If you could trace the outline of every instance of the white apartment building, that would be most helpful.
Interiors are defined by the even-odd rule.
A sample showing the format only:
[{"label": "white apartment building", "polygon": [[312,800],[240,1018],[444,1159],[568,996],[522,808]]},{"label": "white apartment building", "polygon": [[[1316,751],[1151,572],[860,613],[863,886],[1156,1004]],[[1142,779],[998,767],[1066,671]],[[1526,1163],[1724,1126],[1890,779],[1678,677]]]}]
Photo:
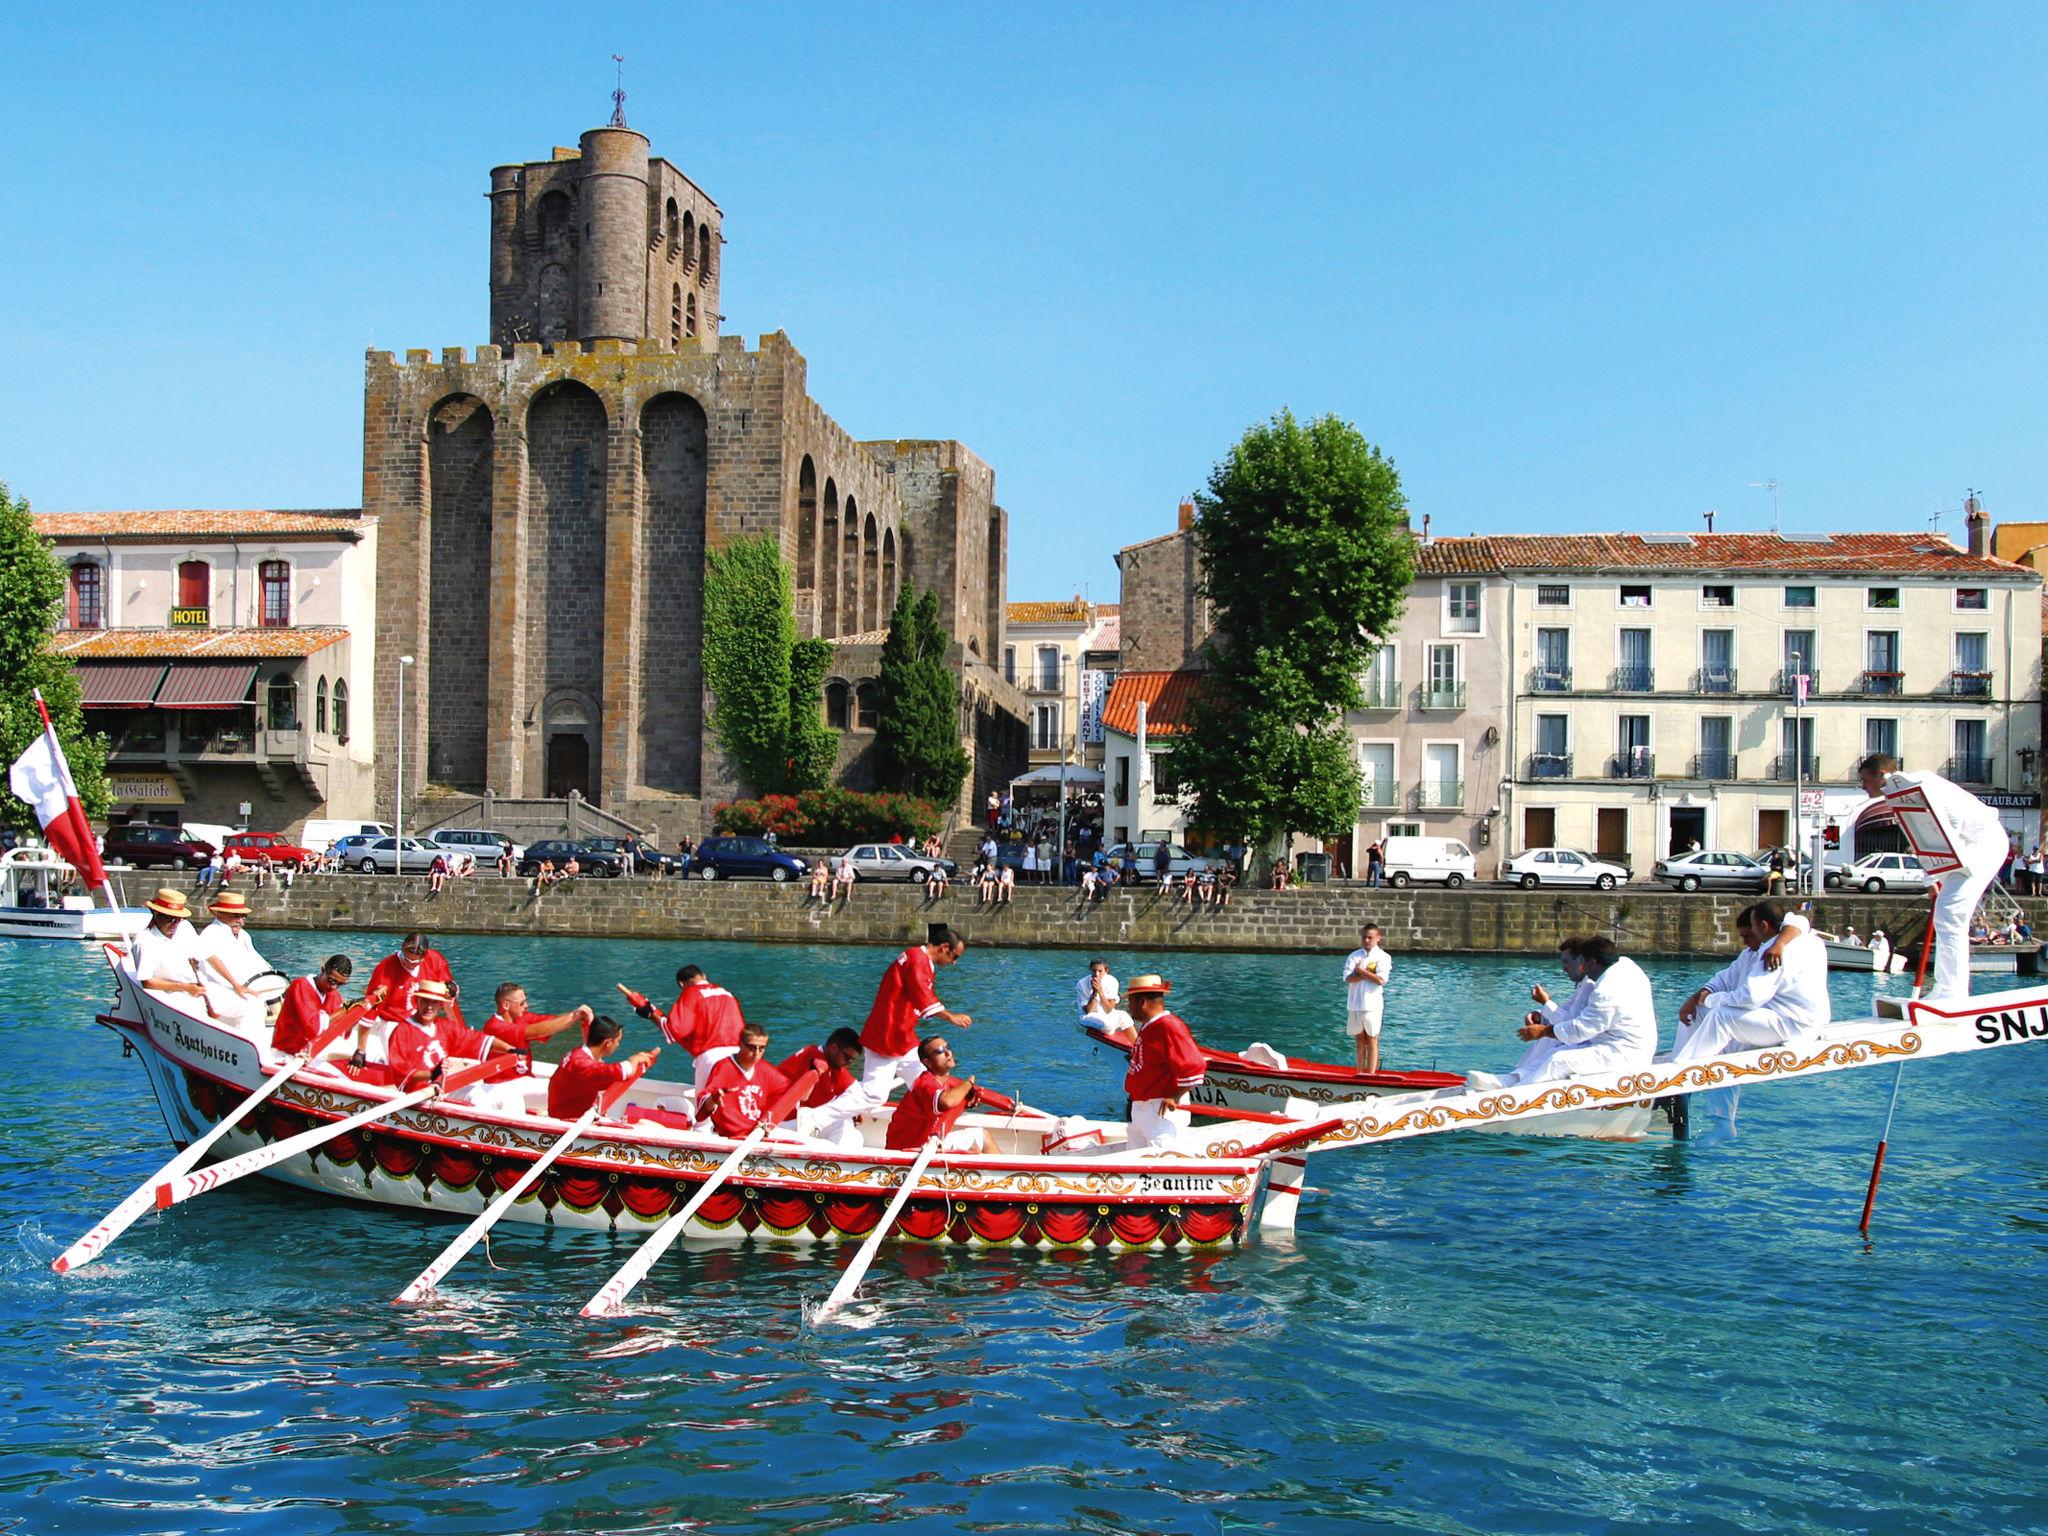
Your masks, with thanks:
[{"label": "white apartment building", "polygon": [[1004,677],[1025,697],[1030,763],[1033,769],[1070,762],[1094,768],[1103,765],[1100,729],[1089,729],[1090,722],[1098,722],[1111,674],[1085,665],[1088,652],[1115,648],[1118,605],[1090,603],[1078,596],[1069,601],[1007,603],[1002,665]]},{"label": "white apartment building", "polygon": [[87,726],[107,735],[115,820],[194,821],[291,831],[312,815],[368,815],[373,808],[371,663],[376,614],[375,523],[356,511],[254,511],[38,512],[34,524],[68,572],[65,622],[52,645],[78,669]]}]

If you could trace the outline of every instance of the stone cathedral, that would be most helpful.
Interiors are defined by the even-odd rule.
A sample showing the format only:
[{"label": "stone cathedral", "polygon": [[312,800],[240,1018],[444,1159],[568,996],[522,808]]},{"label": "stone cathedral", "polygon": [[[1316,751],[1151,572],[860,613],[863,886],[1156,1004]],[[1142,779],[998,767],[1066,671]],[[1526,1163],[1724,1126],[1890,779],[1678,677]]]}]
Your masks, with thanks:
[{"label": "stone cathedral", "polygon": [[[701,828],[710,803],[744,791],[707,730],[701,651],[705,552],[736,536],[772,533],[795,573],[798,631],[838,642],[835,668],[819,707],[844,728],[838,777],[852,788],[871,784],[874,682],[887,615],[903,583],[937,592],[962,684],[962,737],[976,761],[964,798],[1006,780],[1024,761],[1023,701],[1000,676],[1007,528],[990,467],[956,440],[855,441],[807,394],[805,359],[779,331],[750,348],[722,332],[723,212],[636,130],[613,124],[542,161],[501,166],[490,173],[490,343],[479,348],[368,354],[365,391],[364,511],[378,518],[377,728],[397,734],[400,657],[406,668],[405,756],[434,786],[517,798],[577,794],[664,834]],[[392,753],[379,752],[380,804],[393,790]],[[424,789],[414,767],[406,774],[409,803]]]}]

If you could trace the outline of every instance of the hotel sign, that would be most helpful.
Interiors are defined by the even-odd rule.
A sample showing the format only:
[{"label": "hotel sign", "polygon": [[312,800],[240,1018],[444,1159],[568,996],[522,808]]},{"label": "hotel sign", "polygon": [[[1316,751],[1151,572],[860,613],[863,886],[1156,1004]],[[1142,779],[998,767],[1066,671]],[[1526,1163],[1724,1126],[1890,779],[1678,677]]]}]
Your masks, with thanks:
[{"label": "hotel sign", "polygon": [[169,627],[210,627],[210,609],[206,607],[175,607],[169,610],[168,623]]}]

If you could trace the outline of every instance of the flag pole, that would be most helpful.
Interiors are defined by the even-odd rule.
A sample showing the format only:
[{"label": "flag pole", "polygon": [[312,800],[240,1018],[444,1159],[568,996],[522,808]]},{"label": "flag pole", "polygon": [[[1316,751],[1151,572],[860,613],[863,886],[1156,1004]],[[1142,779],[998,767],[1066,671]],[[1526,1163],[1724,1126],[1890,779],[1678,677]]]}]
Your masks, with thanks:
[{"label": "flag pole", "polygon": [[[62,766],[65,779],[69,780],[68,762],[64,758],[44,697],[39,687],[31,690],[50,744],[53,759]],[[118,911],[120,904],[103,864],[95,858],[99,876],[98,884],[88,888],[98,890],[104,895],[110,910]],[[87,846],[96,849],[96,837],[80,809],[81,830],[88,840]]]}]

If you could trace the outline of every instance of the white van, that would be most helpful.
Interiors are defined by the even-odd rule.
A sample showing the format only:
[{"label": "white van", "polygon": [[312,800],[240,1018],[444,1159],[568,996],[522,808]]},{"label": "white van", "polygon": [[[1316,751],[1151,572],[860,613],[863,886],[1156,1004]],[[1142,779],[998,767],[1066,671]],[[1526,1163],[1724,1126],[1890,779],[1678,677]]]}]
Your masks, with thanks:
[{"label": "white van", "polygon": [[298,839],[299,844],[314,853],[324,853],[340,838],[357,834],[382,837],[394,836],[393,828],[388,824],[352,818],[308,819]]},{"label": "white van", "polygon": [[1436,836],[1392,836],[1385,840],[1385,880],[1394,887],[1405,887],[1414,882],[1439,882],[1453,889],[1476,877],[1476,859],[1470,849],[1459,839]]}]

